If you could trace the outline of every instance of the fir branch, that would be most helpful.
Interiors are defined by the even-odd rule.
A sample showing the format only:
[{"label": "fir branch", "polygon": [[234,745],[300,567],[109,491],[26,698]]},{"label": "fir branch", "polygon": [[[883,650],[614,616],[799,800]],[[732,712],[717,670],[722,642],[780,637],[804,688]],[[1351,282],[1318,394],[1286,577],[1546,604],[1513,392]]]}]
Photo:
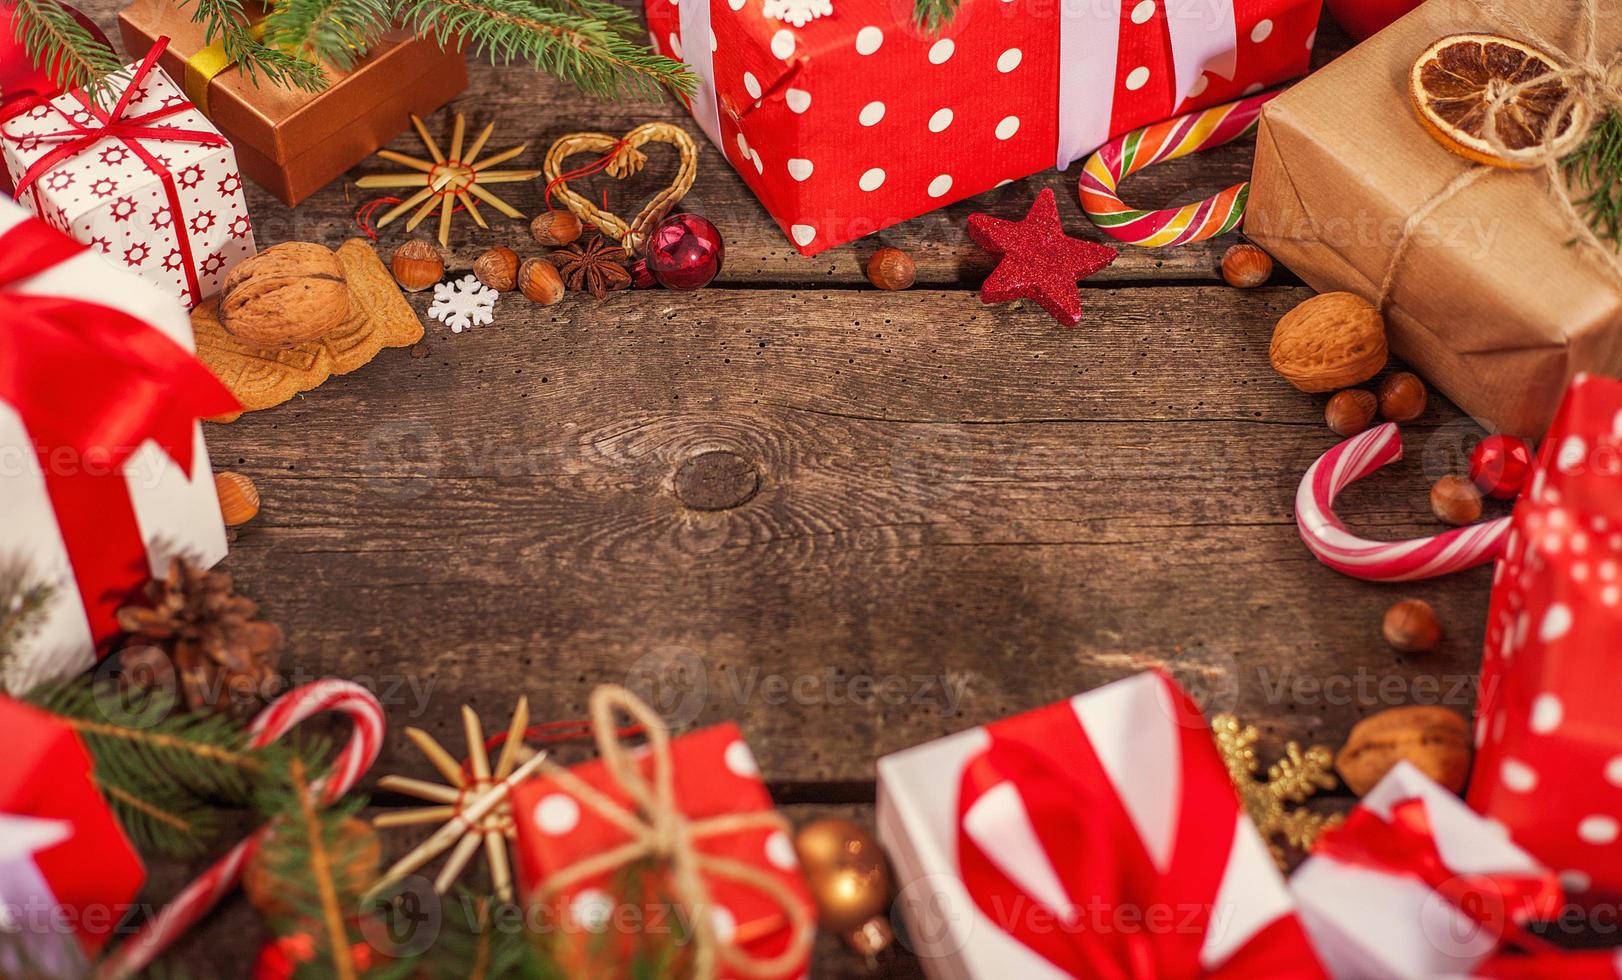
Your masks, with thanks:
[{"label": "fir branch", "polygon": [[123,60],[108,46],[97,39],[57,0],[6,0],[13,9],[13,34],[33,63],[43,69],[57,87],[64,90],[78,88],[94,95],[104,90],[110,77],[124,68]]},{"label": "fir branch", "polygon": [[[327,84],[326,74],[319,64],[256,40],[248,26],[248,18],[240,0],[195,0],[193,20],[205,25],[205,40],[211,43],[219,39],[227,56],[257,86],[261,77],[273,85],[313,92],[323,90]],[[194,0],[182,0],[183,7]]]},{"label": "fir branch", "polygon": [[[308,863],[294,865],[299,871],[306,871],[313,882],[320,909],[318,920],[327,936],[331,958],[339,980],[357,980],[358,974],[351,951],[351,941],[346,926],[335,869],[344,865],[342,858],[328,852],[344,817],[341,811],[318,811],[303,762],[295,758],[290,764],[288,787],[295,797],[296,807],[288,817],[290,830],[282,843],[294,845],[288,850],[295,851],[300,843],[308,850]],[[299,855],[294,852],[289,862],[299,862]],[[357,898],[363,885],[353,890],[352,896]]]},{"label": "fir branch", "polygon": [[271,49],[290,52],[310,63],[327,61],[343,70],[351,69],[363,53],[377,42],[393,21],[393,7],[390,0],[283,0],[274,6],[263,22],[265,29],[263,43]]},{"label": "fir branch", "polygon": [[1615,246],[1622,246],[1622,117],[1613,111],[1596,123],[1582,145],[1563,161],[1566,180],[1577,189],[1586,193],[1577,203],[1586,210],[1589,222],[1597,236]]},{"label": "fir branch", "polygon": [[[419,36],[432,37],[444,48],[460,39],[495,62],[530,61],[535,67],[571,82],[588,94],[613,97],[627,96],[651,99],[666,89],[686,96],[694,91],[696,80],[683,64],[652,52],[624,36],[622,22],[613,22],[527,0],[400,0],[402,18]],[[588,0],[572,0],[572,4],[584,5]]]},{"label": "fir branch", "polygon": [[961,0],[914,0],[914,21],[917,26],[929,34],[937,33],[954,19]]},{"label": "fir branch", "polygon": [[628,39],[640,37],[644,31],[641,21],[633,10],[604,0],[538,0],[542,5],[581,17],[599,20]]},{"label": "fir branch", "polygon": [[45,614],[56,591],[48,584],[37,580],[22,562],[10,562],[0,567],[0,678],[4,678],[17,668],[22,645],[35,634],[43,623]]},{"label": "fir branch", "polygon": [[250,749],[245,729],[225,715],[177,712],[171,691],[124,692],[112,681],[98,681],[93,677],[37,688],[25,697],[33,705],[52,714],[80,735],[94,762],[94,779],[140,851],[168,856],[191,857],[205,848],[218,830],[218,805],[252,803],[257,789],[291,758],[316,759],[315,752],[281,743]]}]

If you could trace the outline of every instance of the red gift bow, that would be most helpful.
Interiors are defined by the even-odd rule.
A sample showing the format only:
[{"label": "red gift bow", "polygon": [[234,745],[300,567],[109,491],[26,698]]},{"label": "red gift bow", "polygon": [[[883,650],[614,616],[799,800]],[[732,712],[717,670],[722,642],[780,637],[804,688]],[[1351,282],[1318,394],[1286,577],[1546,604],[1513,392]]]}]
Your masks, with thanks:
[{"label": "red gift bow", "polygon": [[156,328],[120,310],[69,297],[31,295],[16,288],[24,281],[85,251],[86,247],[36,220],[26,220],[0,236],[0,308],[6,328],[0,330],[0,399],[18,411],[36,452],[93,637],[102,640],[116,633],[116,610],[147,577],[146,549],[122,467],[144,442],[152,440],[189,475],[193,468],[195,420],[239,410],[237,398],[189,352]]},{"label": "red gift bow", "polygon": [[229,146],[228,141],[217,132],[154,125],[158,120],[194,109],[193,104],[185,100],[133,117],[125,117],[128,104],[156,66],[170,39],[161,36],[133,73],[119,99],[110,111],[104,110],[80,89],[72,92],[94,119],[91,125],[80,125],[63,113],[67,126],[59,131],[38,138],[48,142],[66,141],[32,164],[17,182],[16,195],[33,188],[37,210],[43,214],[44,208],[35,184],[53,168],[105,139],[119,139],[160,179],[165,191],[192,302],[202,298],[179,192],[171,172],[141,141],[165,141],[195,143],[206,146]]},{"label": "red gift bow", "polygon": [[1323,833],[1313,851],[1349,865],[1416,878],[1431,887],[1435,893],[1503,941],[1531,952],[1551,952],[1558,947],[1524,929],[1521,922],[1554,919],[1565,901],[1562,888],[1552,871],[1535,874],[1512,872],[1488,874],[1458,874],[1443,862],[1423,799],[1413,798],[1393,805],[1389,822],[1364,806],[1354,809],[1344,824]]},{"label": "red gift bow", "polygon": [[[1180,745],[1181,793],[1169,866],[1158,869],[1069,702],[1065,702],[987,726],[991,745],[965,768],[959,785],[958,850],[962,881],[979,908],[997,926],[1071,976],[1112,980],[1156,980],[1160,978],[1320,978],[1325,976],[1296,917],[1285,914],[1261,930],[1219,968],[1206,970],[1199,955],[1216,913],[1216,901],[1238,830],[1239,802],[1198,706],[1167,677],[1156,672],[1171,697]],[[1037,837],[1080,917],[1045,912],[1046,906],[1005,874],[965,830],[964,818],[983,794],[1008,782],[1017,788]],[[1141,923],[1116,922],[1122,909],[1142,915]],[[1154,928],[1148,920],[1166,910],[1163,928]]]}]

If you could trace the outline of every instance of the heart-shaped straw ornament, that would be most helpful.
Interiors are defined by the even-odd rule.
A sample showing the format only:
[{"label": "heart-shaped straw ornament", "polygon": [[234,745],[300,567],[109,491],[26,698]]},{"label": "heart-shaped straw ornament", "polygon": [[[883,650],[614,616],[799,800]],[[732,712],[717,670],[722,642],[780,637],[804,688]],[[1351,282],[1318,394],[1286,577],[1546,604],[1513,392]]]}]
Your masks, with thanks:
[{"label": "heart-shaped straw ornament", "polygon": [[[546,178],[548,203],[554,194],[569,211],[620,243],[630,256],[641,250],[649,232],[691,188],[696,177],[698,152],[693,139],[681,128],[665,122],[651,122],[637,127],[620,138],[601,133],[574,133],[559,138],[548,151],[543,166]],[[664,142],[676,147],[679,157],[678,169],[670,183],[656,194],[629,223],[568,187],[567,181],[603,171],[616,179],[624,179],[641,171],[648,159],[640,148],[650,142]],[[568,158],[581,153],[595,153],[600,158],[592,164],[566,173],[563,165]]]}]

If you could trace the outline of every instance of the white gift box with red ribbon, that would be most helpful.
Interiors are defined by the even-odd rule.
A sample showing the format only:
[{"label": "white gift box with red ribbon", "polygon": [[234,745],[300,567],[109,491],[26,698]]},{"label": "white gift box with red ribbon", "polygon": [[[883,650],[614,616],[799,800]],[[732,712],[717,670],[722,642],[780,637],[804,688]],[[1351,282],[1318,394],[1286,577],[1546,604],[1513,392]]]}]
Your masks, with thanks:
[{"label": "white gift box with red ribbon", "polygon": [[932,978],[1052,978],[1106,974],[1137,975],[1148,963],[1161,975],[1321,977],[1271,854],[1240,805],[1199,708],[1166,675],[1150,671],[1060,703],[885,757],[878,762],[878,832],[895,866],[910,942]]},{"label": "white gift box with red ribbon", "polygon": [[[0,391],[0,558],[53,590],[42,623],[8,665],[0,686],[13,693],[84,670],[95,662],[98,647],[118,632],[113,613],[150,574],[161,574],[175,555],[209,566],[226,556],[226,535],[198,415],[182,417],[198,391],[214,406],[231,397],[195,359],[189,316],[172,296],[46,227],[8,199],[0,200],[0,278],[0,360],[9,366]],[[7,269],[53,248],[64,257],[39,271],[8,281]],[[66,416],[99,399],[93,432],[73,432]],[[92,353],[119,372],[114,384],[87,380]],[[55,322],[63,306],[87,303],[88,323]],[[104,346],[99,331],[123,322],[128,331]],[[30,331],[37,302],[49,306],[42,329]],[[19,387],[8,400],[7,384]]]},{"label": "white gift box with red ribbon", "polygon": [[191,104],[156,63],[161,44],[145,60],[113,79],[122,99],[110,111],[76,89],[20,113],[0,125],[0,161],[16,185],[18,200],[47,222],[192,307],[218,290],[230,269],[257,250],[233,147],[207,118]]},{"label": "white gift box with red ribbon", "polygon": [[[1375,862],[1323,853],[1307,858],[1288,883],[1321,960],[1334,977],[1410,980],[1469,974],[1499,948],[1505,936],[1492,920],[1473,917],[1415,870],[1408,873]],[[1498,880],[1542,882],[1541,896],[1558,895],[1558,886],[1548,871],[1509,839],[1501,827],[1470,810],[1458,797],[1436,784],[1412,765],[1402,761],[1358,805],[1383,822],[1393,822],[1399,809],[1418,801],[1437,857],[1454,884],[1465,884],[1465,876],[1497,876]],[[1395,833],[1370,823],[1375,832]],[[1516,900],[1506,895],[1512,914]],[[1471,893],[1477,906],[1481,895]]]}]

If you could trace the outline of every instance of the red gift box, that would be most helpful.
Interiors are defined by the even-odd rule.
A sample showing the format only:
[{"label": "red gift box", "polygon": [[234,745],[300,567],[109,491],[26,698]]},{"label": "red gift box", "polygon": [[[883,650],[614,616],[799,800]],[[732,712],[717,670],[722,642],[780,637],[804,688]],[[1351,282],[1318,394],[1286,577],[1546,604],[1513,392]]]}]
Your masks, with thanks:
[{"label": "red gift box", "polygon": [[1000,0],[963,0],[953,21],[935,36],[915,27],[912,0],[767,0],[763,5],[735,0],[645,0],[650,33],[662,52],[686,61],[701,81],[690,107],[695,117],[803,254],[812,254],[1055,165],[1062,169],[1119,134],[1191,109],[1217,105],[1306,72],[1321,6],[1318,0],[1211,0],[1199,3],[1129,0],[1094,3],[1023,4]]},{"label": "red gift box", "polygon": [[[25,948],[51,958],[61,953],[56,937],[74,935],[84,953],[91,956],[104,945],[143,883],[145,872],[124,831],[93,783],[91,758],[75,732],[59,720],[19,702],[0,696],[0,731],[6,732],[6,764],[0,764],[0,819],[15,826],[42,829],[65,825],[67,833],[49,835],[60,839],[32,853],[31,862],[39,873],[24,885],[11,864],[0,870],[0,900],[10,924],[23,936]],[[26,892],[41,888],[46,894],[15,894],[13,888]]]},{"label": "red gift box", "polygon": [[[662,732],[654,736],[653,752],[636,751],[633,765],[647,782],[640,786],[653,798],[666,770],[669,774],[673,812],[694,850],[694,863],[708,891],[709,913],[715,937],[727,949],[720,957],[720,977],[799,977],[807,971],[809,927],[815,916],[785,820],[777,816],[752,754],[736,726],[728,722],[666,742]],[[609,862],[615,866],[583,875],[584,863],[636,843],[625,824],[644,825],[650,834],[659,818],[644,814],[633,800],[641,791],[628,791],[609,765],[599,760],[537,777],[514,788],[511,801],[516,821],[519,880],[526,898],[559,911],[558,933],[589,938],[611,930],[677,928],[669,916],[650,906],[624,904],[613,892],[615,878],[627,862]],[[741,955],[759,963],[785,957],[781,970],[746,973],[728,969],[728,959]],[[769,880],[774,895],[729,870],[740,865]],[[558,875],[573,879],[558,889],[547,887]],[[804,935],[792,925],[791,911],[805,924]],[[668,865],[670,856],[655,852],[647,856]],[[604,800],[616,811],[613,819],[601,812]],[[592,976],[603,976],[601,964],[593,964]]]},{"label": "red gift box", "polygon": [[1579,374],[1573,381],[1540,450],[1533,478],[1515,509],[1503,556],[1496,567],[1481,677],[1476,737],[1478,754],[1468,798],[1471,807],[1502,822],[1520,845],[1561,874],[1574,900],[1622,894],[1622,715],[1617,709],[1621,681],[1616,662],[1622,630],[1622,382]]}]

